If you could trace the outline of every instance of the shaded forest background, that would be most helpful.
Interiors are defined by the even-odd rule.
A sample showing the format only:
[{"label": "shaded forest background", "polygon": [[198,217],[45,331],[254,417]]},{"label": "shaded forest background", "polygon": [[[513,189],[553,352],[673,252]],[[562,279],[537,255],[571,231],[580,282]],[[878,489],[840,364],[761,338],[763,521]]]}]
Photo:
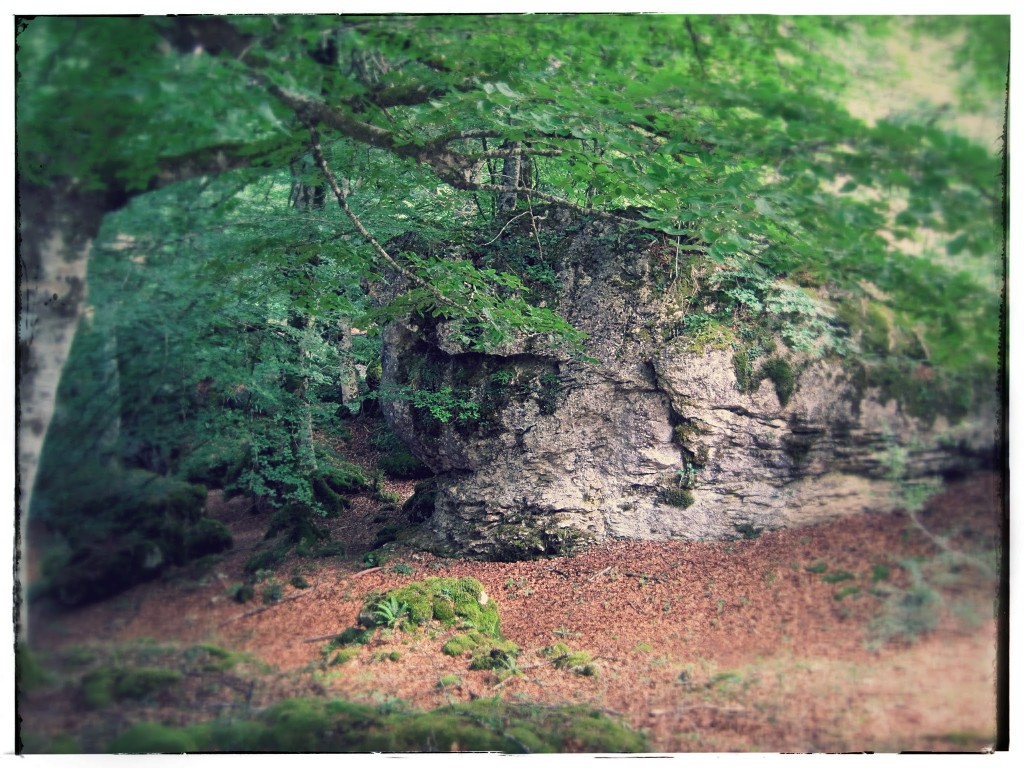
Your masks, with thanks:
[{"label": "shaded forest background", "polygon": [[[204,511],[208,490],[246,498],[256,513],[270,511],[263,565],[329,547],[328,526],[361,493],[387,493],[387,479],[422,479],[430,474],[379,418],[381,400],[403,400],[439,423],[474,423],[487,405],[452,387],[381,388],[381,327],[397,317],[451,320],[465,346],[487,353],[520,336],[586,361],[588,341],[553,310],[555,221],[561,213],[610,222],[639,242],[656,243],[674,256],[663,283],[686,303],[673,334],[731,349],[740,382],[764,375],[774,343],[816,358],[835,358],[912,415],[957,421],[1005,384],[1000,366],[1006,196],[1001,136],[1007,97],[1008,17],[541,16],[279,16],[20,19],[16,44],[19,217],[20,532],[39,541],[28,598],[79,607],[231,547],[231,531]],[[383,456],[372,471],[357,465],[344,449],[354,421],[374,423],[372,445]],[[934,61],[939,90],[918,90],[917,61]]]}]

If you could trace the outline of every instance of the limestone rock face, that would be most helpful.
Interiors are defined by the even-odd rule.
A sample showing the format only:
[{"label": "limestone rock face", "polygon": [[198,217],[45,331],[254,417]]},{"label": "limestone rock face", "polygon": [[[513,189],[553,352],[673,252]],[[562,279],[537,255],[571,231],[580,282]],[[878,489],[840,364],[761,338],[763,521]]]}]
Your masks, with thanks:
[{"label": "limestone rock face", "polygon": [[[965,453],[991,447],[995,420],[977,419],[950,429],[940,420],[929,428],[902,414],[894,400],[884,405],[872,391],[860,391],[837,360],[794,361],[791,392],[766,377],[755,390],[740,391],[730,346],[712,343],[701,348],[674,330],[687,309],[687,287],[670,250],[643,243],[622,243],[608,225],[590,223],[564,238],[557,253],[548,253],[558,277],[557,311],[588,335],[587,354],[600,362],[584,362],[526,338],[486,354],[466,350],[446,323],[394,321],[384,331],[382,389],[443,393],[463,404],[449,409],[447,422],[434,417],[426,403],[387,398],[381,405],[395,433],[438,475],[432,482],[433,513],[425,524],[438,548],[471,556],[508,559],[567,553],[602,538],[722,538],[892,506],[885,455],[894,443],[910,447],[909,468],[916,473],[936,473],[963,461]],[[957,451],[936,449],[938,435]]]}]

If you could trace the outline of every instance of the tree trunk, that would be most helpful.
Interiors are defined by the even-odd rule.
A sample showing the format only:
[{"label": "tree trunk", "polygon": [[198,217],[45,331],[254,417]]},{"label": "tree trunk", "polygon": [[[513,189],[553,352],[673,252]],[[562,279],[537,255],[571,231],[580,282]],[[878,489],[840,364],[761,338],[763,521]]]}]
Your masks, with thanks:
[{"label": "tree trunk", "polygon": [[[519,187],[522,173],[523,158],[521,154],[511,154],[504,157],[500,184],[505,187]],[[498,217],[514,212],[518,197],[517,191],[504,191],[499,194],[496,206]],[[516,150],[521,146],[516,142],[506,142],[502,149]]]},{"label": "tree trunk", "polygon": [[17,442],[18,500],[22,515],[28,511],[42,445],[54,411],[58,382],[81,316],[86,294],[86,276],[89,254],[107,207],[103,193],[70,193],[21,181],[19,185],[18,341]]},{"label": "tree trunk", "polygon": [[343,317],[339,322],[337,341],[340,363],[340,381],[342,404],[351,410],[355,408],[354,404],[358,401],[359,394],[357,377],[351,352],[352,344],[352,337],[351,320],[347,317]]},{"label": "tree trunk", "polygon": [[[17,462],[16,567],[19,581],[24,585],[28,573],[26,542],[29,510],[43,444],[55,409],[57,388],[81,316],[86,294],[86,274],[91,247],[109,203],[101,192],[81,193],[37,186],[19,179],[18,194],[17,333],[16,444]],[[28,618],[25,601],[16,594],[18,638],[28,637]]]}]

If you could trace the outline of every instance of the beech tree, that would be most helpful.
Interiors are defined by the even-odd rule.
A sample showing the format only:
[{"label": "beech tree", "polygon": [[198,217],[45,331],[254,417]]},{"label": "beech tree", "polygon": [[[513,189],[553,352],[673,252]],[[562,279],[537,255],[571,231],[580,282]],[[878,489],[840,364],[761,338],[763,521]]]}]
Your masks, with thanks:
[{"label": "beech tree", "polygon": [[[22,19],[18,32],[19,398],[18,459],[21,507],[27,509],[60,378],[84,304],[90,248],[105,218],[133,200],[193,180],[231,178],[237,191],[286,173],[295,203],[320,212],[324,253],[337,270],[368,282],[387,272],[405,280],[393,312],[421,311],[461,320],[472,343],[486,349],[522,332],[587,353],[584,339],[526,289],[531,275],[492,271],[458,254],[401,248],[397,236],[414,231],[450,246],[474,231],[499,232],[514,221],[538,234],[548,211],[570,209],[661,238],[675,248],[678,268],[716,296],[716,318],[771,314],[783,319],[787,343],[807,345],[826,339],[822,354],[877,354],[928,366],[963,393],[994,376],[997,360],[1004,196],[1000,136],[980,143],[958,133],[953,118],[968,111],[999,112],[1005,96],[1008,18],[880,19],[609,15],[605,16],[269,16]],[[898,36],[949,37],[961,81],[956,105],[929,105],[869,120],[850,114],[849,95],[859,82],[842,54]],[[863,300],[868,331],[853,338],[851,324],[820,298],[840,291]],[[240,198],[227,191],[219,203],[229,219]],[[688,331],[716,319],[695,313]],[[933,246],[917,249],[925,230]]]}]

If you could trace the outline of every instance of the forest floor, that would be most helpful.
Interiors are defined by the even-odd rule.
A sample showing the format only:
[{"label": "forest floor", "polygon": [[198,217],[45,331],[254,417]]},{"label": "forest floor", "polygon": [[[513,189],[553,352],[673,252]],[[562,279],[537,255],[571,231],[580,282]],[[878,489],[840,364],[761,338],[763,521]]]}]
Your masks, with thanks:
[{"label": "forest floor", "polygon": [[[805,528],[766,532],[746,540],[707,542],[611,541],[575,557],[508,563],[448,559],[395,546],[382,564],[369,569],[363,559],[377,532],[397,512],[371,494],[360,495],[345,514],[331,522],[333,540],[346,543],[350,551],[328,558],[290,557],[256,585],[256,600],[243,605],[230,598],[231,587],[245,581],[244,562],[263,546],[268,515],[252,513],[245,499],[225,500],[214,491],[207,511],[231,527],[236,543],[229,553],[177,571],[100,603],[68,611],[40,601],[30,609],[30,646],[49,682],[32,687],[18,702],[27,752],[66,748],[103,752],[110,737],[140,719],[176,725],[258,711],[291,696],[335,697],[382,706],[399,703],[424,710],[487,697],[546,705],[585,704],[645,733],[652,752],[982,751],[992,746],[996,728],[996,586],[985,570],[941,550],[904,512],[868,514]],[[365,597],[430,576],[475,577],[499,604],[502,633],[522,649],[514,676],[469,670],[467,658],[447,656],[440,649],[451,632],[381,631],[349,662],[331,667],[324,650],[331,637],[354,625]],[[101,663],[167,659],[166,650],[213,647],[244,654],[241,666],[184,668],[186,681],[173,690],[120,707],[83,707],[86,672]],[[920,522],[958,549],[991,556],[998,544],[998,476],[983,472],[947,486],[919,515]],[[556,642],[591,655],[587,673],[557,668],[542,651]],[[372,466],[374,452],[356,433],[357,459]],[[386,481],[388,491],[405,498],[414,484]],[[280,593],[263,604],[260,590]]]}]

